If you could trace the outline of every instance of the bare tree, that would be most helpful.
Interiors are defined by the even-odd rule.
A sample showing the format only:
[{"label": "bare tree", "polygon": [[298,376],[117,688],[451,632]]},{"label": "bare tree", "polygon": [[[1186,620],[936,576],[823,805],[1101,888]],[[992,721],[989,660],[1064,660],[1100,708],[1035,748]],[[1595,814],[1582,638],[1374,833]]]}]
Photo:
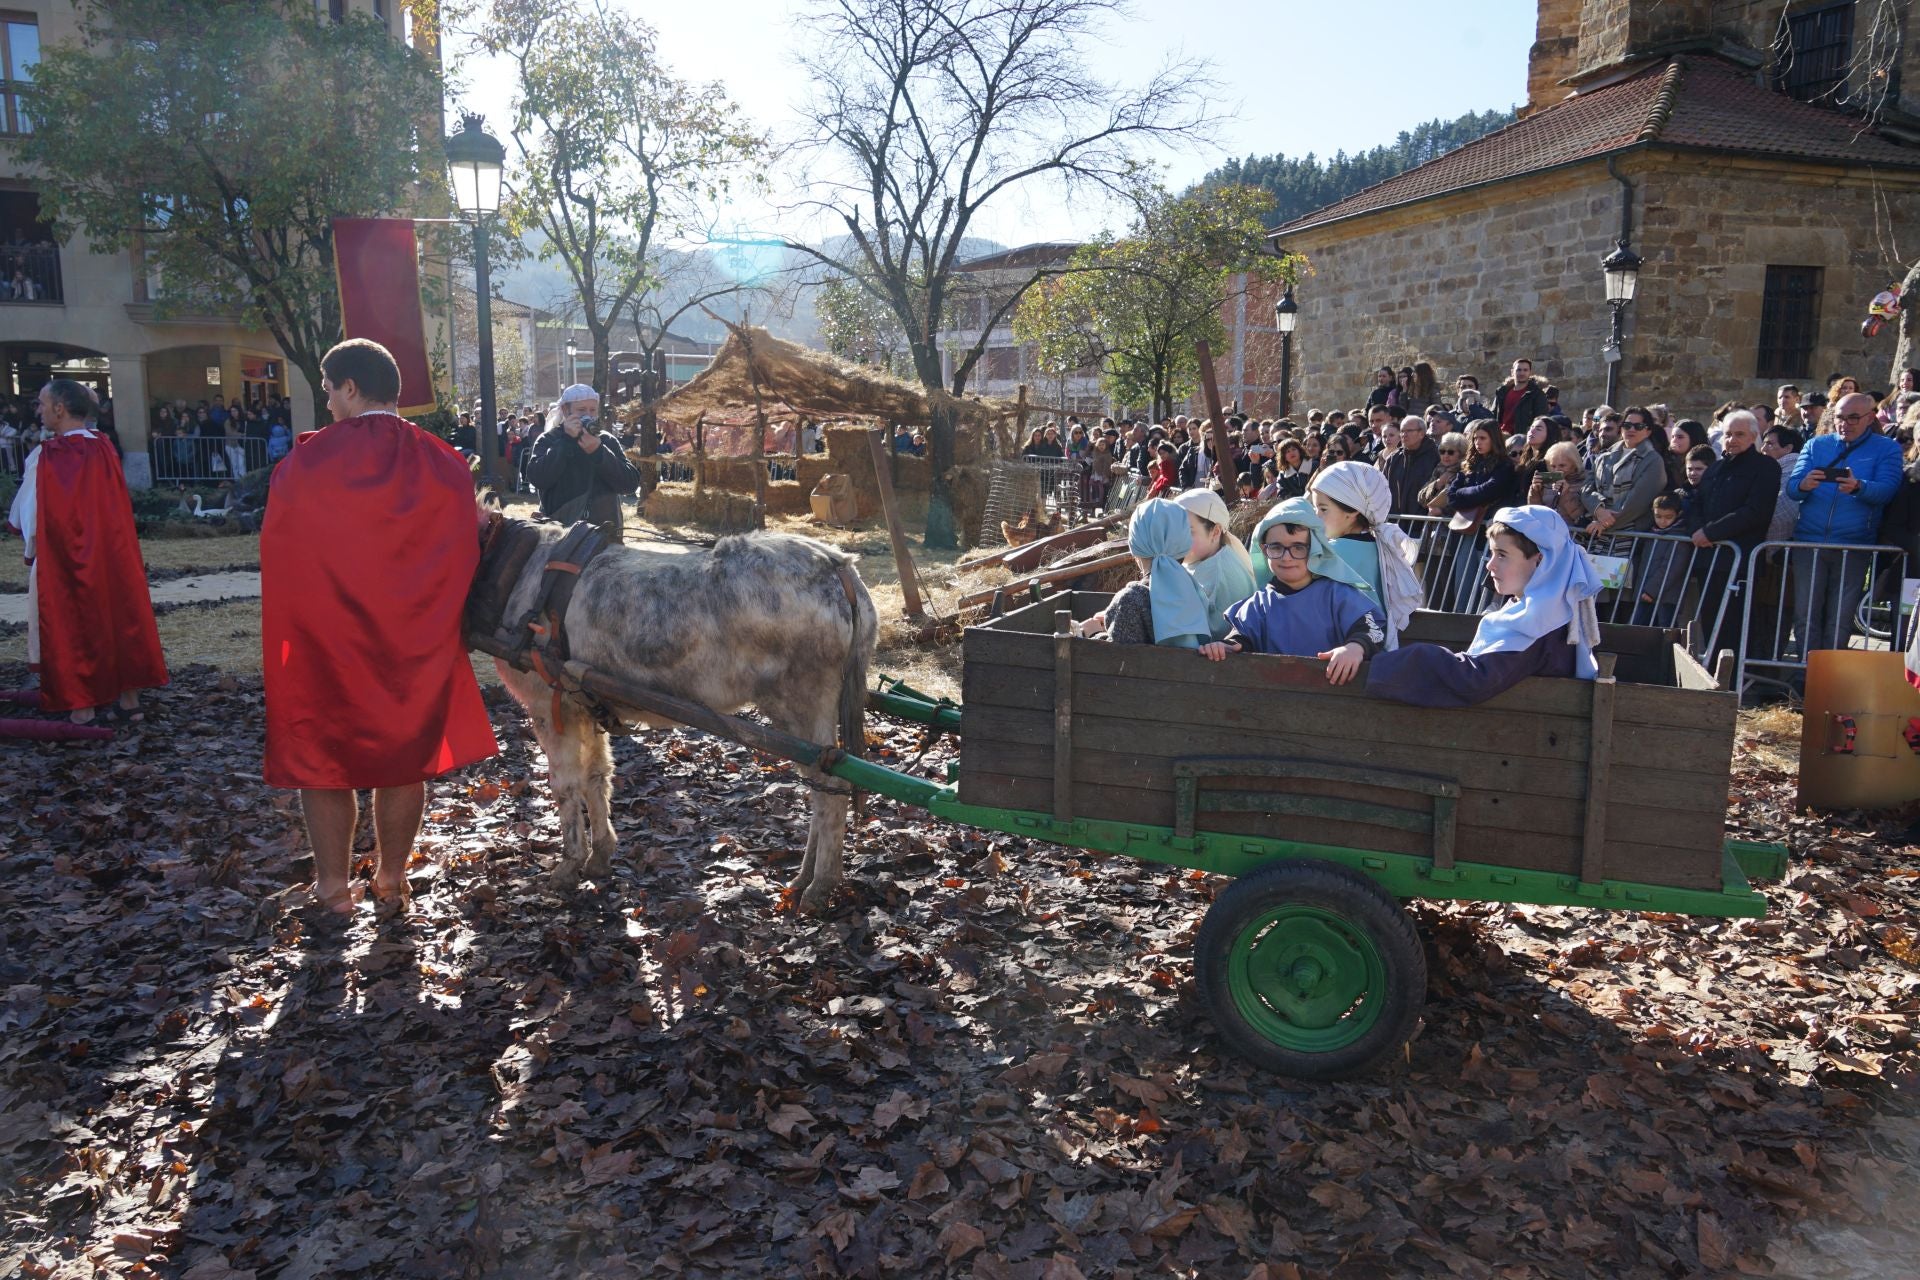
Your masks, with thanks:
[{"label": "bare tree", "polygon": [[[1060,269],[1041,265],[1004,295],[969,348],[953,353],[951,377],[944,377],[938,337],[963,245],[984,210],[1039,182],[1125,194],[1150,148],[1198,138],[1207,124],[1205,85],[1195,64],[1170,64],[1142,86],[1126,87],[1103,80],[1086,56],[1102,25],[1125,17],[1122,0],[825,0],[808,20],[816,38],[813,52],[803,58],[817,90],[806,111],[813,133],[802,153],[812,179],[808,207],[824,212],[847,233],[832,249],[790,242],[790,247],[832,268],[898,317],[921,385],[962,395],[993,330],[1010,316],[1029,286]],[[926,536],[928,546],[957,545],[948,476],[954,457],[954,419],[937,408],[929,427],[933,477]]]},{"label": "bare tree", "polygon": [[536,228],[543,236],[539,257],[560,259],[572,279],[582,322],[592,336],[595,386],[606,389],[610,330],[638,296],[654,286],[662,242],[674,233],[704,226],[703,214],[758,157],[763,146],[719,84],[699,85],[673,77],[659,57],[654,29],[604,0],[493,0],[478,38],[486,52],[507,57],[515,72],[512,197],[506,208],[508,229],[516,235]]}]

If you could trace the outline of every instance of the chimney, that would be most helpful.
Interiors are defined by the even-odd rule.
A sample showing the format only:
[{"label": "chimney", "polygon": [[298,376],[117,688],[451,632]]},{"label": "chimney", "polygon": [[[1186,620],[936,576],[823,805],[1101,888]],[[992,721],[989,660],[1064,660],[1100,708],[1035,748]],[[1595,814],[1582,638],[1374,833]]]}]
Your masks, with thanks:
[{"label": "chimney", "polygon": [[1562,100],[1571,91],[1559,82],[1577,71],[1583,6],[1583,0],[1539,0],[1536,39],[1529,53],[1527,99],[1519,114],[1523,118],[1537,110]]}]

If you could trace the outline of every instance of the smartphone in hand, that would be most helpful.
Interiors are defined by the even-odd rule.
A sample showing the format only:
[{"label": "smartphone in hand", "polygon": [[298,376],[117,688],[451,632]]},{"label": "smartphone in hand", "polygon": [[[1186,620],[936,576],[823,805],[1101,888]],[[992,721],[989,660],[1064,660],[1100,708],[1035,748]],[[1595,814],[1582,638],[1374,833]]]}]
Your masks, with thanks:
[{"label": "smartphone in hand", "polygon": [[1831,467],[1823,469],[1823,477],[1825,481],[1838,482],[1852,478],[1852,473],[1850,467]]}]

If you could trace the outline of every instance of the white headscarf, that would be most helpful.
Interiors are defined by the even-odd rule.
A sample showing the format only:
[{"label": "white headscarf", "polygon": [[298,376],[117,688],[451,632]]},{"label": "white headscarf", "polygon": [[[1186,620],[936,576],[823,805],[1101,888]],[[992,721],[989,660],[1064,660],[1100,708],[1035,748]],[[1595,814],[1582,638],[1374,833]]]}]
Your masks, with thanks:
[{"label": "white headscarf", "polygon": [[1594,600],[1601,588],[1601,577],[1585,550],[1573,541],[1565,523],[1552,508],[1541,506],[1499,508],[1490,523],[1503,525],[1534,542],[1542,558],[1520,597],[1483,616],[1467,653],[1521,652],[1562,625],[1569,629],[1568,643],[1576,647],[1575,678],[1595,680],[1598,667],[1591,653],[1601,640]]},{"label": "white headscarf", "polygon": [[1391,521],[1391,491],[1385,476],[1375,467],[1356,461],[1342,461],[1317,471],[1308,486],[1366,517],[1377,546],[1382,595],[1381,605],[1387,615],[1389,649],[1397,646],[1397,636],[1407,625],[1414,611],[1424,606],[1424,592],[1415,568],[1419,553],[1419,544]]},{"label": "white headscarf", "polygon": [[1226,611],[1255,593],[1258,587],[1252,562],[1247,550],[1231,536],[1229,529],[1230,516],[1228,508],[1219,495],[1208,489],[1192,489],[1179,494],[1173,501],[1189,513],[1219,528],[1222,538],[1219,548],[1205,560],[1189,567],[1207,600],[1215,638],[1224,638],[1228,629]]},{"label": "white headscarf", "polygon": [[559,405],[563,407],[570,403],[586,400],[598,401],[601,397],[591,385],[576,383],[568,386],[562,390],[558,398]]}]

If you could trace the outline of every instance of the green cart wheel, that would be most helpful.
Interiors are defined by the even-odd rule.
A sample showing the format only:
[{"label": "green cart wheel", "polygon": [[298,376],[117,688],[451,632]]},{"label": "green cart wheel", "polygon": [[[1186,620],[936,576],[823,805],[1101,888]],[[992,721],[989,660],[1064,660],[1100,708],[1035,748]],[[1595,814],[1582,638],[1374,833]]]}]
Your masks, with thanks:
[{"label": "green cart wheel", "polygon": [[1265,1070],[1289,1077],[1327,1081],[1364,1074],[1399,1050],[1414,1031],[1426,993],[1426,956],[1411,919],[1393,898],[1363,875],[1317,860],[1290,860],[1269,865],[1232,881],[1207,911],[1195,942],[1196,977],[1220,1034],[1234,1051]]}]

